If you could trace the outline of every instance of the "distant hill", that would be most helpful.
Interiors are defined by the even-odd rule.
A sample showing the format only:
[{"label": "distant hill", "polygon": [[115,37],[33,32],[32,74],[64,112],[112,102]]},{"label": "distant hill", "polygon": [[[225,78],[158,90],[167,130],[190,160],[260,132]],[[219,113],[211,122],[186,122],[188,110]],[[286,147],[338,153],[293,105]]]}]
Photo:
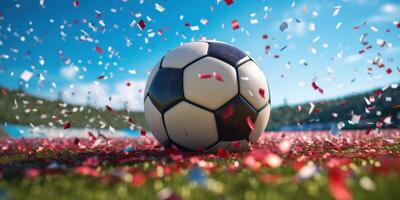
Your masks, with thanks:
[{"label": "distant hill", "polygon": [[[394,88],[390,86],[386,88],[378,88],[367,92],[326,101],[314,102],[315,108],[309,113],[311,107],[310,103],[291,106],[283,106],[272,109],[268,130],[281,130],[288,126],[290,130],[294,127],[302,127],[303,129],[307,126],[315,127],[318,125],[324,129],[329,129],[329,124],[336,124],[342,121],[345,125],[344,129],[365,128],[374,128],[382,122],[382,127],[400,127],[400,86],[396,87],[396,84],[393,84]],[[351,121],[353,116],[355,117],[354,123],[358,114],[360,117],[360,121],[356,124],[351,124],[347,121]],[[390,118],[391,124],[384,123],[384,119],[388,120]]]},{"label": "distant hill", "polygon": [[135,128],[147,128],[144,118],[143,112],[132,112],[121,110],[114,110],[110,107],[101,109],[89,106],[85,106],[69,104],[59,101],[53,101],[40,98],[18,91],[0,88],[0,122],[5,122],[19,124],[24,124],[28,125],[32,123],[34,125],[61,126],[61,127],[69,123],[70,121],[71,127],[105,128],[113,127],[114,128],[126,128],[130,127]]},{"label": "distant hill", "polygon": [[[400,86],[394,88],[390,87],[377,89],[362,93],[331,100],[314,102],[315,107],[310,111],[311,105],[308,103],[297,105],[283,106],[272,109],[270,119],[267,130],[283,130],[304,129],[308,127],[319,129],[328,129],[333,125],[343,121],[345,125],[344,129],[365,128],[374,128],[378,125],[384,127],[400,127]],[[114,128],[125,128],[132,127],[148,129],[143,112],[132,112],[121,110],[114,110],[105,107],[101,109],[88,106],[84,106],[68,104],[60,101],[54,101],[38,98],[19,91],[8,90],[4,88],[0,88],[0,122],[5,122],[19,124],[47,125],[62,126],[67,122],[71,122],[71,127],[106,128],[111,125]],[[353,116],[360,116],[359,122],[355,124],[349,124]],[[390,117],[390,124],[383,122]]]}]

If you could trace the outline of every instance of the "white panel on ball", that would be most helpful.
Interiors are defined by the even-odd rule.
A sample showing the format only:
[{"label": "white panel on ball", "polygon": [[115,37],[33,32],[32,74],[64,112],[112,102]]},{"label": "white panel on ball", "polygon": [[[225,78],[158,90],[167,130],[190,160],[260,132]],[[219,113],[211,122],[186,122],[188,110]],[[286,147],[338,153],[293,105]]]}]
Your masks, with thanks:
[{"label": "white panel on ball", "polygon": [[147,97],[145,101],[144,108],[145,119],[147,122],[151,122],[152,123],[148,123],[150,129],[155,138],[161,143],[165,143],[168,139],[168,137],[163,124],[162,115],[154,105],[149,97]]},{"label": "white panel on ball", "polygon": [[257,110],[258,110],[268,103],[269,99],[269,92],[267,83],[266,78],[262,71],[257,64],[252,61],[248,61],[241,65],[238,69],[239,80],[240,90],[240,94]]},{"label": "white panel on ball", "polygon": [[155,68],[154,66],[150,73],[145,87],[145,91],[144,95],[146,98],[146,94],[147,95],[151,84],[154,78],[158,71],[159,67],[161,63],[161,60],[159,60],[155,66]]},{"label": "white panel on ball", "polygon": [[213,110],[218,108],[227,102],[238,93],[238,88],[236,72],[234,68],[230,65],[218,59],[210,57],[206,57],[188,66],[184,71],[184,78],[183,76],[184,84],[184,92],[185,98],[191,101],[207,108]]},{"label": "white panel on ball", "polygon": [[176,143],[182,146],[191,150],[198,150],[201,148],[206,148],[211,145],[218,141],[218,133],[215,119],[214,114],[203,109],[189,103],[183,101],[171,108],[164,114],[164,118],[167,130],[170,138]]},{"label": "white panel on ball", "polygon": [[162,67],[167,68],[178,68],[178,69],[182,68],[191,62],[203,56],[207,55],[208,49],[208,44],[204,42],[190,42],[192,43],[187,43],[175,49],[169,53],[165,56],[162,63]]},{"label": "white panel on ball", "polygon": [[250,142],[255,143],[256,143],[258,139],[264,131],[267,126],[269,120],[271,108],[269,103],[266,107],[265,107],[258,113],[257,118],[254,124],[254,130],[250,133],[249,138]]}]

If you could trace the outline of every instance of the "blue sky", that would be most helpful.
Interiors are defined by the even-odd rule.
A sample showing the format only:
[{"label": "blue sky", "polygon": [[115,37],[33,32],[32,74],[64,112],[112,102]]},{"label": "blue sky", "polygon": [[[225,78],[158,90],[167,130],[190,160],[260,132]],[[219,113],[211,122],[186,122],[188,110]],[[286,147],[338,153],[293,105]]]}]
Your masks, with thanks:
[{"label": "blue sky", "polygon": [[[254,1],[236,0],[229,6],[222,1],[148,1],[117,0],[113,1],[80,1],[76,8],[71,1],[10,1],[1,1],[0,12],[0,86],[15,89],[22,85],[27,92],[38,96],[55,99],[60,93],[65,101],[81,104],[89,103],[101,107],[108,105],[120,108],[126,101],[132,110],[143,110],[142,95],[148,73],[158,60],[170,50],[183,43],[201,39],[214,39],[229,43],[247,52],[258,61],[267,77],[270,85],[273,108],[283,104],[286,97],[288,104],[294,104],[333,98],[364,91],[399,81],[400,30],[396,25],[400,20],[400,1],[365,0],[319,1],[314,0],[304,1]],[[360,54],[358,53],[367,46],[361,45],[360,38],[364,33],[368,33],[366,40],[373,47]],[[370,63],[379,54],[386,67],[380,68]],[[21,81],[20,77],[25,69],[34,75],[29,81]],[[142,31],[132,21],[139,22],[142,18],[147,26]],[[310,86],[313,81],[325,91],[321,94]],[[240,28],[234,31],[231,26],[231,20],[238,20]],[[282,22],[287,22],[289,27],[282,32],[278,28]],[[156,3],[166,9],[162,13],[155,8]],[[384,40],[386,44],[382,47],[377,44],[378,39]],[[269,44],[271,48],[270,53],[266,55],[265,48]],[[102,49],[102,55],[95,51],[96,45]],[[250,19],[257,19],[259,23],[251,24]],[[334,12],[340,5],[340,10],[335,17]],[[261,37],[265,34],[269,35],[266,41]],[[202,19],[207,19],[207,24],[200,23]],[[389,69],[393,71],[389,74],[385,71]],[[106,77],[99,81],[98,76]],[[191,30],[197,26],[199,30]],[[185,23],[191,24],[186,28]],[[127,82],[132,83],[128,88]],[[279,51],[286,45],[286,49]]]}]

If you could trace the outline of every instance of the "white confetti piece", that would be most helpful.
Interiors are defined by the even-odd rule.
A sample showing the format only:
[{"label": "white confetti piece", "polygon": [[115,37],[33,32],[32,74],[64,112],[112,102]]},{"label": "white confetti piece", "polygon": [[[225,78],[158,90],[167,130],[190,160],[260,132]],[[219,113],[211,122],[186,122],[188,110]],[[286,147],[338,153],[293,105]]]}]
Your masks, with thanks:
[{"label": "white confetti piece", "polygon": [[335,6],[334,9],[332,16],[337,16],[339,14],[341,7],[342,6]]},{"label": "white confetti piece", "polygon": [[27,70],[24,70],[24,71],[20,76],[21,79],[27,82],[32,78],[33,74],[33,73]]},{"label": "white confetti piece", "polygon": [[338,22],[335,28],[337,30],[341,27],[342,23],[343,22]]},{"label": "white confetti piece", "polygon": [[157,2],[155,5],[155,9],[160,12],[164,12],[165,10],[165,8],[159,4]]},{"label": "white confetti piece", "polygon": [[358,124],[361,118],[361,115],[353,115],[351,121],[348,122],[353,125]]},{"label": "white confetti piece", "polygon": [[313,39],[313,43],[316,43],[320,38],[320,36],[318,36]]},{"label": "white confetti piece", "polygon": [[309,23],[308,27],[309,31],[313,31],[311,32],[315,31],[316,28],[314,23]]},{"label": "white confetti piece", "polygon": [[257,24],[258,23],[258,19],[251,19],[250,22],[252,24]]},{"label": "white confetti piece", "polygon": [[132,69],[133,70],[128,70],[128,73],[131,74],[136,74],[137,73],[136,70]]},{"label": "white confetti piece", "polygon": [[189,28],[193,31],[195,31],[199,30],[199,26],[192,26]]},{"label": "white confetti piece", "polygon": [[370,27],[372,31],[377,32],[378,32],[378,29],[376,27],[372,26]]},{"label": "white confetti piece", "polygon": [[208,21],[207,19],[202,18],[200,21],[200,23],[204,24],[202,25],[207,25]]}]

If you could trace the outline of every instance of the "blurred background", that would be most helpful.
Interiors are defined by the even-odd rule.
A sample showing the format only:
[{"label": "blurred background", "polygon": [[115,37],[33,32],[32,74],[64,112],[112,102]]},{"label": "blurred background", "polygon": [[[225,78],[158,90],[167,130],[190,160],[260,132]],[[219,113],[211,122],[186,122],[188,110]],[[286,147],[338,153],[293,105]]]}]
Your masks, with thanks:
[{"label": "blurred background", "polygon": [[149,72],[159,59],[169,51],[186,42],[206,39],[223,41],[239,48],[257,60],[267,77],[270,86],[273,110],[267,130],[329,130],[335,135],[342,129],[374,129],[400,126],[399,59],[400,2],[383,0],[299,1],[252,1],[236,0],[190,1],[144,0],[138,1],[118,0],[107,3],[91,1],[24,1],[12,0],[0,2],[0,135],[16,137],[44,137],[75,136],[88,137],[93,133],[111,136],[137,136],[148,129],[143,116],[143,92]]}]

